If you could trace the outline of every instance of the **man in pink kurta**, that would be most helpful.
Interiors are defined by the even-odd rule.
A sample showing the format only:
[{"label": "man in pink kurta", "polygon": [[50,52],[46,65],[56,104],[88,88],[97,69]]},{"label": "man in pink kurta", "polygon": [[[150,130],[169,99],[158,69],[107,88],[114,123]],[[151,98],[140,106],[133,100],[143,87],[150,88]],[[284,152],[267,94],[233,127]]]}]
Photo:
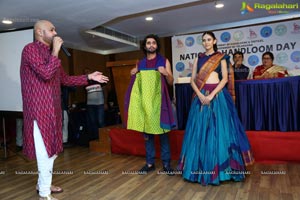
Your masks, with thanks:
[{"label": "man in pink kurta", "polygon": [[60,88],[61,84],[69,86],[80,85],[87,85],[87,79],[85,75],[77,76],[70,76],[66,75],[62,67],[59,58],[51,55],[50,47],[37,40],[36,41],[25,46],[22,54],[21,71],[21,79],[23,103],[24,127],[24,154],[31,159],[35,159],[35,151],[32,131],[33,133],[33,120],[36,120],[41,132],[44,143],[49,156],[50,157],[61,152],[63,148],[62,141],[62,122],[61,97],[61,93]]},{"label": "man in pink kurta", "polygon": [[[25,46],[23,50],[22,55],[20,71],[23,105],[24,127],[24,136],[23,150],[25,155],[30,159],[37,159],[39,174],[39,179],[42,175],[40,168],[38,152],[36,152],[37,146],[34,134],[34,123],[36,123],[46,151],[47,158],[51,158],[63,151],[62,136],[62,121],[61,98],[61,85],[70,86],[88,85],[88,80],[94,80],[102,83],[108,81],[107,77],[98,72],[86,75],[74,76],[68,76],[64,71],[61,65],[61,60],[57,57],[63,42],[61,38],[57,36],[55,28],[51,22],[44,20],[40,20],[34,26],[35,41]],[[50,184],[49,188],[41,196],[41,185],[37,185],[37,189],[40,189],[40,199],[56,199],[49,194],[52,192],[62,191],[61,188],[55,187]],[[37,184],[43,184],[39,180]]]}]

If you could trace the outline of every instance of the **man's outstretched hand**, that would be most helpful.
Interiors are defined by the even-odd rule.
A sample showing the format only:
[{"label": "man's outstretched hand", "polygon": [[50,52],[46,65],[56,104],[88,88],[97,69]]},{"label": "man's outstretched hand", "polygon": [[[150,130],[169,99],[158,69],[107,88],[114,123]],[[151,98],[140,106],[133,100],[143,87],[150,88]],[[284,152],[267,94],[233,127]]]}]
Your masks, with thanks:
[{"label": "man's outstretched hand", "polygon": [[90,74],[88,74],[88,79],[91,80],[96,81],[100,83],[106,83],[110,80],[109,79],[108,77],[103,75],[102,72],[94,71],[96,72],[94,72]]}]

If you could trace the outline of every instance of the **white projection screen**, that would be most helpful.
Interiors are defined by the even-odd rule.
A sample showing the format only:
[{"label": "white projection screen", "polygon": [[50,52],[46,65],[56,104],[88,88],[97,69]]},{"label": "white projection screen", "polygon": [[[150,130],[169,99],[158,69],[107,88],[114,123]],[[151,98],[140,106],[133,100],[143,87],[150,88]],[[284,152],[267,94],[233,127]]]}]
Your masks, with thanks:
[{"label": "white projection screen", "polygon": [[20,78],[20,70],[21,56],[22,50],[25,45],[33,41],[33,28],[30,29],[13,31],[0,33],[0,93],[1,97],[0,104],[0,111],[12,111],[19,112],[23,110],[22,107],[21,89]]}]

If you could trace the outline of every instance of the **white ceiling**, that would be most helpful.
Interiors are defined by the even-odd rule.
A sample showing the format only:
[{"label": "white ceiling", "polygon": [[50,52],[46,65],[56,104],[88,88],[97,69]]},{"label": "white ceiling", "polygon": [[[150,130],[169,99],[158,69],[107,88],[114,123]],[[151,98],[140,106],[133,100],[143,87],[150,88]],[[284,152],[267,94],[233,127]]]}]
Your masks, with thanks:
[{"label": "white ceiling", "polygon": [[[98,36],[95,28],[99,26],[103,26],[107,29],[121,33],[139,41],[146,35],[150,33],[155,33],[162,37],[213,30],[249,25],[260,23],[296,18],[300,18],[300,4],[299,0],[282,0],[282,2],[274,0],[249,0],[245,2],[253,7],[254,3],[258,2],[262,4],[279,3],[299,3],[299,9],[282,9],[282,11],[288,11],[288,13],[280,14],[269,13],[263,9],[254,9],[253,13],[241,14],[242,0],[221,0],[225,5],[221,10],[214,7],[215,0],[105,0],[18,0],[0,0],[0,20],[5,19],[10,19],[15,22],[11,25],[7,25],[0,23],[0,31],[18,29],[33,26],[35,22],[40,19],[46,19],[51,21],[56,27],[58,33],[64,40],[65,46],[76,49],[103,54],[107,54],[135,50],[139,48],[113,36],[106,37],[105,35]],[[155,19],[151,22],[145,22],[145,16],[151,16]],[[91,31],[96,32],[95,36],[86,32]]]}]

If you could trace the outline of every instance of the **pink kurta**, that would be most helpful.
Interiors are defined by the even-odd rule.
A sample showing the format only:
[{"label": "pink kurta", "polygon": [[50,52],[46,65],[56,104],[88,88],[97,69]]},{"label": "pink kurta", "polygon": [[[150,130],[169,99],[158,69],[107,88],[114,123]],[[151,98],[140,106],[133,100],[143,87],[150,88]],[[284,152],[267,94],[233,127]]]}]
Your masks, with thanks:
[{"label": "pink kurta", "polygon": [[72,86],[87,85],[87,80],[85,75],[79,76],[68,76],[64,71],[58,58],[51,55],[51,51],[49,47],[38,41],[36,41],[25,46],[23,50],[20,70],[23,107],[24,126],[23,139],[23,153],[30,159],[35,159],[35,153],[33,133],[33,121],[36,120],[42,136],[49,157],[50,157],[63,151],[62,138],[62,121],[61,98],[61,85]]}]

